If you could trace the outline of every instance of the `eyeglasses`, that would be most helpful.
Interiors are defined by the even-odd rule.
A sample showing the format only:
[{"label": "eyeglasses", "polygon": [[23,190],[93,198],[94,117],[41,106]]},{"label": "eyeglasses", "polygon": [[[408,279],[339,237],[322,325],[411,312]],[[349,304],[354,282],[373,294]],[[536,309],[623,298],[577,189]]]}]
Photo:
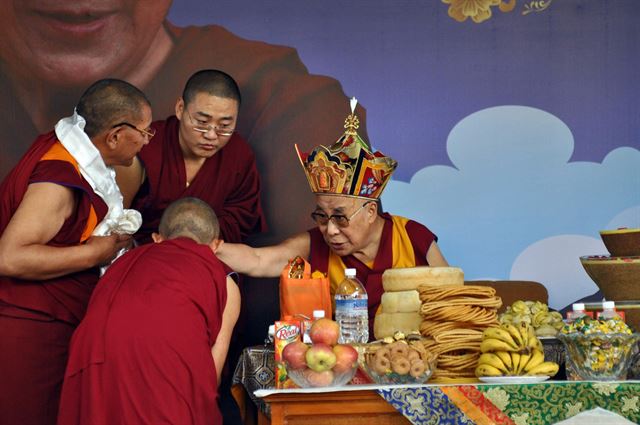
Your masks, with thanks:
[{"label": "eyeglasses", "polygon": [[140,129],[133,125],[127,122],[122,122],[113,126],[112,128],[116,128],[122,126],[126,126],[135,130],[142,134],[144,136],[145,136],[150,140],[155,136],[156,132],[155,128],[150,127],[146,129]]},{"label": "eyeglasses", "polygon": [[361,206],[352,214],[348,217],[342,214],[337,214],[327,215],[321,212],[315,212],[311,213],[311,217],[318,225],[322,226],[326,226],[330,220],[337,226],[341,228],[345,228],[349,226],[351,220],[368,204],[372,201],[367,201]]},{"label": "eyeglasses", "polygon": [[236,129],[231,129],[227,127],[222,127],[222,128],[208,124],[201,124],[194,120],[190,113],[185,109],[185,111],[189,119],[193,129],[194,130],[201,133],[206,133],[212,130],[219,136],[226,137],[232,136]]}]

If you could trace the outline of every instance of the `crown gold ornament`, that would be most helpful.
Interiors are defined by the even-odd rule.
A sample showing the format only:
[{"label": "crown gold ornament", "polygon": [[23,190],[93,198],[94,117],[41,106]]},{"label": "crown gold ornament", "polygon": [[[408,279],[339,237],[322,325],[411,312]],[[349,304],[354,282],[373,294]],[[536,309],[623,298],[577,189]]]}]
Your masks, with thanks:
[{"label": "crown gold ornament", "polygon": [[355,113],[357,99],[351,98],[351,113],[345,120],[345,132],[330,148],[320,145],[316,147],[308,154],[300,152],[296,144],[295,147],[313,193],[349,196],[367,199],[378,199],[397,166],[397,161],[378,152],[372,152],[368,145],[358,134],[359,120]]}]

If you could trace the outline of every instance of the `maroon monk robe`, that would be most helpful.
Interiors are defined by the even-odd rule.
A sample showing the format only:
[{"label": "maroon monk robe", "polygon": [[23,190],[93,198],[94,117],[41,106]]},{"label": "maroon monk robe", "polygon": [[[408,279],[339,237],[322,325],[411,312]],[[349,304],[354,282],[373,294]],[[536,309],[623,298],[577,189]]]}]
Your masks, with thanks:
[{"label": "maroon monk robe", "polygon": [[216,401],[217,395],[216,367],[210,352],[221,326],[226,299],[226,276],[221,263],[208,246],[198,244],[189,239],[181,238],[156,244],[148,244],[129,251],[112,265],[100,281],[93,295],[85,318],[73,336],[61,400],[58,424],[62,425],[75,424],[220,424],[221,420]]},{"label": "maroon monk robe", "polygon": [[[92,269],[52,279],[40,281],[30,281],[0,276],[0,340],[2,344],[0,355],[0,422],[11,424],[55,424],[60,389],[67,357],[68,342],[75,327],[83,317],[92,290],[98,279],[97,270]],[[69,160],[68,155],[60,145],[55,145],[57,140],[53,132],[37,138],[23,158],[0,186],[0,232],[3,232],[19,205],[30,183],[50,182],[73,188],[76,194],[76,210],[64,223],[57,235],[48,244],[61,247],[79,244],[88,223],[92,205],[99,221],[106,215],[107,208],[103,201],[98,197]],[[55,148],[67,155],[53,155],[51,159],[40,161],[43,156]]]},{"label": "maroon monk robe", "polygon": [[217,214],[223,239],[230,242],[239,242],[249,234],[262,232],[266,227],[260,201],[260,183],[253,153],[247,143],[236,132],[222,149],[206,160],[188,187],[184,160],[178,139],[179,121],[173,115],[166,120],[154,122],[151,126],[157,131],[154,139],[140,151],[139,157],[146,171],[146,180],[132,203],[132,208],[139,210],[143,217],[143,224],[136,237],[142,243],[149,243],[151,233],[157,230],[162,213],[171,202],[183,197],[197,197],[208,203]]},{"label": "maroon monk robe", "polygon": [[[381,297],[383,293],[382,278],[384,271],[393,267],[393,258],[392,241],[393,223],[391,217],[387,212],[380,215],[384,220],[384,224],[377,254],[372,269],[352,255],[340,257],[347,268],[355,268],[358,279],[364,284],[368,299],[369,329],[370,336],[373,336],[373,320],[381,301]],[[433,233],[422,224],[409,220],[405,226],[413,247],[416,266],[428,265],[426,255],[431,243],[437,239]],[[309,261],[313,269],[327,274],[330,250],[318,228],[314,228],[308,231],[311,237],[310,248],[310,257]]]}]

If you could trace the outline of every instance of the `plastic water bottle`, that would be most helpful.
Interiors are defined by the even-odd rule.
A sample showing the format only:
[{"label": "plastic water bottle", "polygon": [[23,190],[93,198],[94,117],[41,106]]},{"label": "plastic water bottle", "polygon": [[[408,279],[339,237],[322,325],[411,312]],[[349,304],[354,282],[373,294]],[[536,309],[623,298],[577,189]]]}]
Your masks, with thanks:
[{"label": "plastic water bottle", "polygon": [[369,338],[368,313],[368,297],[365,289],[362,283],[356,278],[356,270],[348,267],[345,271],[345,278],[336,289],[335,296],[335,317],[340,327],[340,332],[339,343],[367,343]]},{"label": "plastic water bottle", "polygon": [[624,320],[623,316],[616,311],[615,305],[615,301],[603,301],[602,306],[603,310],[597,314],[597,318],[602,320],[606,320],[617,319]]},{"label": "plastic water bottle", "polygon": [[567,313],[567,323],[572,323],[578,319],[587,315],[585,310],[585,306],[584,303],[576,303],[572,304],[572,310],[568,312]]}]

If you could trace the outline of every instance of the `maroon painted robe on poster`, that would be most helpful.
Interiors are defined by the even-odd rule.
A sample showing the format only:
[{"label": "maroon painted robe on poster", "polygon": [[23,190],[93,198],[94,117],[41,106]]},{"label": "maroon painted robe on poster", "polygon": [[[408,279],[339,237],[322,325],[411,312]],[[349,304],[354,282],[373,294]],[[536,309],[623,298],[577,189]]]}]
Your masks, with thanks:
[{"label": "maroon painted robe on poster", "polygon": [[213,156],[206,160],[188,187],[186,183],[186,173],[184,161],[178,138],[179,122],[173,115],[166,120],[154,122],[152,126],[157,132],[152,141],[141,150],[139,157],[147,173],[145,182],[132,202],[132,208],[139,210],[143,217],[143,225],[136,235],[138,241],[144,243],[150,242],[150,235],[157,230],[162,213],[171,202],[183,197],[196,197],[208,203],[216,213],[220,224],[222,238],[229,242],[239,242],[250,234],[262,232],[267,229],[260,202],[260,181],[253,153],[245,141],[236,132],[224,147]]},{"label": "maroon painted robe on poster", "polygon": [[217,404],[217,386],[216,371],[211,350],[221,326],[226,299],[226,275],[221,264],[209,247],[184,238],[154,244],[147,244],[130,251],[114,263],[100,281],[93,295],[85,318],[73,336],[60,406],[59,425],[78,424],[220,424],[221,420]]},{"label": "maroon painted robe on poster", "polygon": [[[73,331],[84,315],[92,291],[98,279],[98,269],[91,269],[56,278],[39,281],[32,281],[0,276],[0,411],[0,423],[17,424],[55,424],[59,394],[67,358],[68,343]],[[25,155],[0,186],[0,234],[4,231],[23,198],[29,184],[41,182],[53,183],[72,188],[76,194],[76,209],[48,245],[64,247],[80,244],[90,235],[97,222],[101,221],[107,211],[107,206],[82,177],[77,169],[77,163],[56,139],[55,134],[51,132],[38,138]]]}]

